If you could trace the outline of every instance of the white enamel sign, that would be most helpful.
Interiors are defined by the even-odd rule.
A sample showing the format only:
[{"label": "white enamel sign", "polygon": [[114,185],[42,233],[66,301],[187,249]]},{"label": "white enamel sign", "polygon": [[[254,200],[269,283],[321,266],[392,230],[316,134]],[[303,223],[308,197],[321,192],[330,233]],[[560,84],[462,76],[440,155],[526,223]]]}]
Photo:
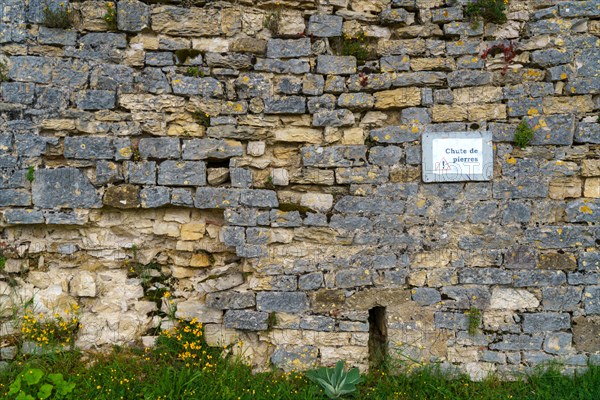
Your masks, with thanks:
[{"label": "white enamel sign", "polygon": [[428,182],[469,181],[478,181],[491,180],[493,173],[493,154],[491,132],[452,132],[450,133],[427,133],[423,135],[423,166],[423,181]]}]

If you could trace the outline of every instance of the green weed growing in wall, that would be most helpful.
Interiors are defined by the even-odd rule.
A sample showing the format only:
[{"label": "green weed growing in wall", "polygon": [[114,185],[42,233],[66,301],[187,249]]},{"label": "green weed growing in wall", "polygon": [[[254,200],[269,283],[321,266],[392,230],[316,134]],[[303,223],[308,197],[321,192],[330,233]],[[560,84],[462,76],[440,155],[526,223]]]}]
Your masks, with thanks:
[{"label": "green weed growing in wall", "polygon": [[34,181],[35,177],[35,169],[33,166],[29,166],[28,169],[26,176],[26,178],[30,183]]},{"label": "green weed growing in wall", "polygon": [[477,330],[481,322],[481,310],[478,309],[474,307],[464,313],[466,314],[468,318],[468,333],[472,336],[474,336],[477,332]]},{"label": "green weed growing in wall", "polygon": [[467,4],[465,11],[466,16],[470,18],[473,21],[479,18],[483,19],[486,22],[501,24],[507,22],[506,9],[507,0],[473,0]]},{"label": "green weed growing in wall", "polygon": [[5,62],[1,61],[0,62],[0,82],[5,82],[9,80],[8,72],[8,68]]},{"label": "green weed growing in wall", "polygon": [[50,0],[50,2],[45,2],[42,10],[43,14],[43,25],[51,28],[70,29],[73,25],[73,16],[71,8],[69,4],[61,1],[58,5],[55,5],[56,1],[54,0]]},{"label": "green weed growing in wall", "polygon": [[105,8],[106,8],[106,12],[103,18],[107,25],[107,28],[112,31],[117,30],[117,11],[114,3],[112,2],[107,2]]},{"label": "green weed growing in wall", "polygon": [[514,144],[522,149],[529,145],[529,144],[534,137],[534,132],[532,128],[528,124],[525,120],[522,120],[517,127],[514,137]]}]

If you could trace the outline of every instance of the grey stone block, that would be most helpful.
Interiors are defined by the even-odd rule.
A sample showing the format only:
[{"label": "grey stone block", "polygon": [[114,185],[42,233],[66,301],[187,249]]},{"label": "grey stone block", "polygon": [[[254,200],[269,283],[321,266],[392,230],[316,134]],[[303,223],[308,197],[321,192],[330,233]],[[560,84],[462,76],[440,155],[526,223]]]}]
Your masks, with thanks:
[{"label": "grey stone block", "polygon": [[137,0],[122,0],[117,3],[117,21],[118,29],[122,31],[133,32],[139,32],[146,28],[148,28],[150,24],[150,7],[142,2]]},{"label": "grey stone block", "polygon": [[147,187],[144,187],[140,192],[141,207],[146,208],[153,208],[160,207],[166,205],[170,203],[170,189],[166,187],[160,186],[151,186]]},{"label": "grey stone block", "polygon": [[258,59],[254,65],[254,71],[262,71],[282,74],[286,73],[293,74],[302,74],[310,72],[310,65],[308,59],[291,59],[287,60],[273,59]]},{"label": "grey stone block", "polygon": [[561,271],[530,270],[526,271],[517,271],[514,275],[514,287],[533,287],[556,286],[566,283],[566,277],[564,272]]},{"label": "grey stone block", "polygon": [[527,333],[546,332],[564,330],[570,328],[571,324],[570,314],[566,313],[553,313],[550,312],[546,313],[536,313],[532,314],[528,313],[523,314],[523,331]]},{"label": "grey stone block", "polygon": [[11,58],[11,67],[8,72],[9,78],[15,81],[42,83],[49,83],[51,78],[52,69],[55,64],[54,59],[45,57],[23,56],[16,56]]},{"label": "grey stone block", "polygon": [[242,190],[240,193],[240,204],[246,205],[251,207],[268,208],[277,208],[279,204],[275,191],[267,190],[255,189],[257,190]]},{"label": "grey stone block", "polygon": [[297,370],[298,365],[309,367],[313,367],[317,365],[319,351],[315,346],[290,346],[286,348],[277,348],[271,357],[271,361],[275,366],[284,370],[285,371],[293,371]]},{"label": "grey stone block", "polygon": [[573,56],[571,52],[566,49],[558,50],[560,49],[544,49],[531,52],[531,60],[533,63],[545,68],[553,66],[560,64],[565,64],[571,62]]},{"label": "grey stone block", "polygon": [[502,219],[502,224],[505,225],[513,223],[529,223],[531,216],[531,211],[530,207],[526,204],[521,203],[509,202],[504,208]]},{"label": "grey stone block", "polygon": [[569,18],[578,17],[592,17],[600,15],[600,9],[599,9],[596,1],[592,0],[588,0],[586,1],[574,1],[566,2],[559,4],[560,16]]},{"label": "grey stone block", "polygon": [[340,107],[351,109],[368,109],[373,108],[374,104],[374,98],[372,95],[365,93],[344,93],[339,96],[337,104]]},{"label": "grey stone block", "polygon": [[174,65],[174,60],[173,53],[167,52],[147,52],[145,58],[145,64],[151,66],[161,67]]},{"label": "grey stone block", "polygon": [[278,210],[271,210],[270,214],[271,226],[274,227],[298,227],[302,225],[302,220],[299,212],[297,211],[286,212]]},{"label": "grey stone block", "polygon": [[485,71],[481,71],[462,70],[450,72],[447,76],[448,85],[453,88],[458,87],[475,86],[479,86],[486,85],[492,82],[492,73]]},{"label": "grey stone block", "polygon": [[284,97],[274,97],[268,98],[264,100],[265,109],[264,112],[268,114],[304,114],[306,110],[306,105],[304,97],[296,96],[288,96]]},{"label": "grey stone block", "polygon": [[221,230],[221,241],[227,246],[235,247],[243,245],[245,242],[245,228],[241,227],[233,226],[224,226]]},{"label": "grey stone block", "polygon": [[295,58],[309,56],[311,53],[311,44],[309,38],[303,38],[299,39],[269,39],[267,42],[267,58]]},{"label": "grey stone block", "polygon": [[24,209],[8,209],[4,211],[4,218],[7,224],[15,225],[24,224],[39,224],[44,223],[44,217],[42,212],[38,210]]},{"label": "grey stone block", "polygon": [[194,201],[191,189],[183,188],[173,188],[171,191],[171,204],[178,206],[182,206],[191,207],[194,205]]},{"label": "grey stone block", "polygon": [[299,327],[301,328],[299,329],[318,331],[330,332],[334,330],[335,326],[335,321],[333,318],[324,316],[312,316],[306,316],[301,318]]},{"label": "grey stone block", "polygon": [[210,98],[219,98],[223,96],[224,92],[223,85],[216,79],[211,77],[201,78],[179,75],[175,75],[171,82],[173,93],[181,95],[200,96]]},{"label": "grey stone block", "polygon": [[567,282],[571,285],[594,285],[600,282],[600,273],[586,273],[576,272],[574,273],[569,273],[567,277]]},{"label": "grey stone block", "polygon": [[115,92],[111,91],[103,90],[85,90],[76,95],[76,103],[77,107],[83,110],[94,110],[113,109],[115,106]]},{"label": "grey stone block", "polygon": [[546,288],[542,288],[542,303],[544,310],[551,311],[573,311],[577,310],[578,306],[582,299],[582,293],[583,289],[580,287],[550,287]]},{"label": "grey stone block", "polygon": [[34,99],[35,93],[35,84],[31,83],[13,82],[3,82],[0,86],[2,97],[4,101],[9,103],[32,104]]},{"label": "grey stone block", "polygon": [[533,244],[540,249],[558,249],[570,247],[589,247],[595,245],[595,238],[597,234],[595,230],[580,226],[573,226],[566,225],[562,226],[549,228],[548,227],[530,228],[525,231],[525,237],[528,242]]},{"label": "grey stone block", "polygon": [[32,185],[32,190],[33,204],[38,207],[45,208],[96,208],[101,206],[101,200],[99,195],[89,181],[79,169],[68,167],[67,168],[49,169],[40,169],[35,172],[35,178]]},{"label": "grey stone block", "polygon": [[464,330],[468,329],[468,318],[464,313],[444,312],[439,311],[434,314],[434,320],[436,328],[444,329],[457,330]]},{"label": "grey stone block", "polygon": [[542,98],[533,98],[533,99],[524,97],[526,98],[509,99],[507,112],[509,116],[522,116],[531,115],[534,113],[541,114],[543,113],[542,102]]},{"label": "grey stone block", "polygon": [[543,336],[517,335],[508,335],[506,334],[502,336],[501,341],[493,343],[489,346],[491,350],[510,351],[533,350],[537,350],[541,349],[543,341]]},{"label": "grey stone block", "polygon": [[313,114],[326,110],[335,110],[336,100],[335,96],[328,94],[322,96],[309,98],[307,103],[308,113]]},{"label": "grey stone block", "polygon": [[142,162],[125,162],[124,166],[126,171],[127,181],[134,184],[143,184],[152,185],[156,184],[156,162],[152,161],[144,161]]},{"label": "grey stone block", "polygon": [[221,159],[225,159],[243,155],[243,148],[241,142],[229,140],[224,140],[205,138],[207,139],[201,139],[183,140],[183,159],[188,160]]},{"label": "grey stone block", "polygon": [[393,143],[391,144],[400,143],[412,142],[415,141],[420,140],[421,135],[419,131],[414,132],[412,128],[406,125],[400,125],[398,126],[388,126],[383,128],[379,128],[371,130],[369,134],[372,140],[379,143]]},{"label": "grey stone block", "polygon": [[313,115],[313,120],[312,125],[316,127],[332,127],[351,126],[354,124],[355,120],[353,113],[351,111],[344,109],[338,109],[334,110],[325,110],[317,112]]},{"label": "grey stone block", "polygon": [[241,309],[254,307],[256,303],[255,298],[255,294],[251,292],[239,292],[227,291],[229,292],[208,293],[206,299],[207,307],[221,309]]},{"label": "grey stone block", "polygon": [[261,292],[256,295],[257,310],[268,312],[282,312],[297,313],[305,311],[309,308],[309,302],[306,294],[302,292]]},{"label": "grey stone block", "polygon": [[236,189],[214,188],[197,188],[194,203],[194,207],[202,209],[221,209],[235,207],[239,204],[240,194],[240,190]]},{"label": "grey stone block", "polygon": [[[256,209],[243,207],[228,209],[224,212],[224,217],[228,224],[239,226],[256,226],[257,222],[258,213]],[[251,243],[254,244],[259,244],[257,243]]]},{"label": "grey stone block", "polygon": [[29,157],[38,157],[44,154],[46,154],[48,145],[57,145],[60,140],[56,137],[49,137],[30,134],[17,134],[15,137],[14,143],[17,153]]},{"label": "grey stone block", "polygon": [[206,167],[204,162],[200,161],[172,161],[165,161],[160,164],[158,175],[158,184],[161,185],[186,186],[202,186],[206,185]]},{"label": "grey stone block", "polygon": [[[564,114],[566,115],[553,115],[541,117],[524,117],[530,127],[540,126],[541,127],[534,132],[534,138],[531,142],[532,145],[570,145],[573,143],[574,131],[574,121],[573,116]],[[539,122],[543,118],[543,123]]]},{"label": "grey stone block", "polygon": [[224,326],[227,328],[244,330],[255,331],[263,331],[268,329],[268,313],[249,310],[229,310],[225,312],[224,319]]},{"label": "grey stone block", "polygon": [[594,223],[600,221],[600,200],[596,199],[578,199],[568,203],[566,210],[566,221],[571,222],[587,222]]},{"label": "grey stone block", "polygon": [[172,138],[163,137],[159,138],[146,138],[140,139],[138,146],[140,156],[145,159],[149,158],[156,159],[178,159],[181,153],[180,148],[180,143],[178,138]]},{"label": "grey stone block", "polygon": [[431,10],[432,23],[445,23],[457,20],[461,20],[463,17],[463,12],[462,7],[458,6],[448,7],[436,9]]},{"label": "grey stone block", "polygon": [[419,305],[424,306],[435,304],[441,301],[441,295],[438,290],[431,288],[415,288],[412,295],[412,300],[418,303]]},{"label": "grey stone block", "polygon": [[89,159],[112,159],[114,156],[114,148],[112,144],[112,139],[103,137],[81,137],[66,137],[64,141],[64,156],[67,158],[88,160]]},{"label": "grey stone block", "polygon": [[391,200],[378,198],[357,196],[345,196],[336,202],[334,209],[340,212],[349,213],[383,214],[403,214],[405,207],[405,202],[396,200]]},{"label": "grey stone block", "polygon": [[327,74],[340,75],[352,74],[356,73],[357,62],[355,56],[341,56],[319,55],[317,58],[317,73],[322,74],[329,75]]},{"label": "grey stone block", "polygon": [[18,189],[2,189],[0,192],[0,207],[13,206],[31,206],[31,195],[28,190]]},{"label": "grey stone block", "polygon": [[323,272],[313,272],[308,274],[302,275],[298,278],[298,288],[303,291],[308,290],[315,290],[321,288],[323,285]]},{"label": "grey stone block", "polygon": [[[590,286],[585,289],[583,296],[583,303],[586,314],[590,315],[595,314],[600,314],[600,286]],[[598,279],[596,279],[596,283],[598,283]]]},{"label": "grey stone block", "polygon": [[41,44],[55,45],[70,46],[75,46],[77,39],[77,32],[73,30],[58,29],[45,27],[46,26],[40,26],[38,36],[38,42]]},{"label": "grey stone block", "polygon": [[374,146],[369,149],[369,156],[368,158],[370,163],[375,165],[382,166],[390,166],[395,165],[399,163],[402,157],[403,153],[401,148],[396,146]]},{"label": "grey stone block", "polygon": [[307,33],[310,35],[317,37],[330,37],[341,36],[342,32],[343,19],[341,16],[321,14],[312,14],[309,19]]},{"label": "grey stone block", "polygon": [[369,286],[373,285],[373,279],[372,272],[367,269],[362,268],[360,269],[349,269],[337,272],[335,276],[335,286],[339,288],[352,288],[365,286]]},{"label": "grey stone block", "polygon": [[579,255],[578,260],[578,269],[580,270],[592,272],[600,272],[600,252],[594,251],[584,252]]},{"label": "grey stone block", "polygon": [[96,162],[96,179],[95,183],[98,185],[103,185],[107,183],[112,183],[124,180],[123,179],[123,174],[119,164],[109,161],[99,160],[101,161]]},{"label": "grey stone block", "polygon": [[466,284],[482,284],[486,285],[509,284],[512,282],[512,276],[511,272],[496,268],[466,268],[459,271],[459,282]]}]

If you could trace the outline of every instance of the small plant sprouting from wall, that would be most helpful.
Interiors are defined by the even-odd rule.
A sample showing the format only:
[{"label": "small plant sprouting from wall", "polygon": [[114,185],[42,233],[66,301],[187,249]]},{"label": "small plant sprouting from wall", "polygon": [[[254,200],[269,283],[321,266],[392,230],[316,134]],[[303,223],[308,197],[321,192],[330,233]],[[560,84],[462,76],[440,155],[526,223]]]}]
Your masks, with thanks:
[{"label": "small plant sprouting from wall", "polygon": [[469,335],[474,336],[477,332],[477,330],[481,322],[481,310],[478,309],[474,307],[471,308],[471,309],[464,313],[467,315],[468,319],[468,331]]},{"label": "small plant sprouting from wall", "polygon": [[280,23],[281,17],[281,8],[273,8],[265,17],[263,23],[263,27],[268,30],[275,35],[279,34]]},{"label": "small plant sprouting from wall", "polygon": [[466,5],[465,14],[474,22],[480,18],[487,22],[499,24],[503,24],[507,21],[506,10],[506,5],[508,4],[508,0],[473,0]]},{"label": "small plant sprouting from wall", "polygon": [[61,1],[58,5],[54,5],[55,1],[51,0],[52,6],[47,2],[44,3],[43,12],[43,25],[51,28],[70,29],[73,25],[73,16],[71,8],[69,4]]},{"label": "small plant sprouting from wall", "polygon": [[34,181],[35,177],[35,169],[33,166],[29,166],[28,169],[26,176],[26,178],[30,183]]},{"label": "small plant sprouting from wall", "polygon": [[107,25],[107,28],[112,31],[117,30],[117,10],[115,5],[113,2],[109,2],[105,5],[106,9],[106,13],[103,17]]},{"label": "small plant sprouting from wall", "polygon": [[373,57],[372,51],[368,47],[367,37],[363,31],[358,31],[355,35],[345,34],[342,37],[332,40],[332,45],[334,53],[345,56],[354,56],[360,64]]},{"label": "small plant sprouting from wall", "polygon": [[8,68],[5,62],[1,61],[0,62],[0,82],[5,82],[9,80],[8,72]]},{"label": "small plant sprouting from wall", "polygon": [[38,346],[55,346],[59,347],[68,346],[72,349],[74,346],[75,338],[80,328],[79,317],[79,307],[76,303],[70,307],[65,309],[63,313],[57,312],[51,316],[47,316],[42,314],[35,314],[31,308],[27,308],[22,319],[21,332],[23,339],[34,342]]},{"label": "small plant sprouting from wall", "polygon": [[205,127],[209,127],[210,125],[210,115],[205,112],[201,110],[192,113],[193,118],[195,119],[197,123]]},{"label": "small plant sprouting from wall", "polygon": [[177,59],[178,64],[181,65],[185,64],[187,61],[195,58],[201,54],[202,53],[198,50],[194,49],[181,49],[174,52]]},{"label": "small plant sprouting from wall", "polygon": [[509,66],[513,61],[516,56],[515,48],[512,43],[508,44],[497,44],[492,46],[488,48],[482,53],[481,58],[485,60],[490,56],[493,57],[501,53],[503,54],[504,58],[504,66],[501,72],[504,75],[507,71]]},{"label": "small plant sprouting from wall", "polygon": [[186,76],[195,77],[204,77],[204,73],[200,68],[199,66],[191,66],[189,67],[188,67],[185,74]]},{"label": "small plant sprouting from wall", "polygon": [[534,137],[534,132],[532,128],[528,124],[525,120],[522,120],[517,127],[515,133],[514,137],[514,141],[515,145],[522,149],[528,146]]}]

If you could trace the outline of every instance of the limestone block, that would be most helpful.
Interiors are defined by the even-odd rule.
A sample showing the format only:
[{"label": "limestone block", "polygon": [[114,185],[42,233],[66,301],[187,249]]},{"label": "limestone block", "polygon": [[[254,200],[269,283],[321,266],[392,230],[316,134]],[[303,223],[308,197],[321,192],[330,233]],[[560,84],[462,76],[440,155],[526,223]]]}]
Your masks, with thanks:
[{"label": "limestone block", "polygon": [[539,301],[534,294],[526,290],[520,289],[496,288],[492,292],[490,303],[490,309],[517,310],[531,308],[535,308],[539,305]]},{"label": "limestone block", "polygon": [[69,284],[70,294],[77,297],[96,297],[96,289],[95,274],[87,271],[79,271],[74,275]]},{"label": "limestone block", "polygon": [[392,90],[377,92],[374,94],[375,98],[375,108],[379,109],[402,108],[406,107],[417,106],[421,104],[421,90],[418,88],[400,88]]}]

